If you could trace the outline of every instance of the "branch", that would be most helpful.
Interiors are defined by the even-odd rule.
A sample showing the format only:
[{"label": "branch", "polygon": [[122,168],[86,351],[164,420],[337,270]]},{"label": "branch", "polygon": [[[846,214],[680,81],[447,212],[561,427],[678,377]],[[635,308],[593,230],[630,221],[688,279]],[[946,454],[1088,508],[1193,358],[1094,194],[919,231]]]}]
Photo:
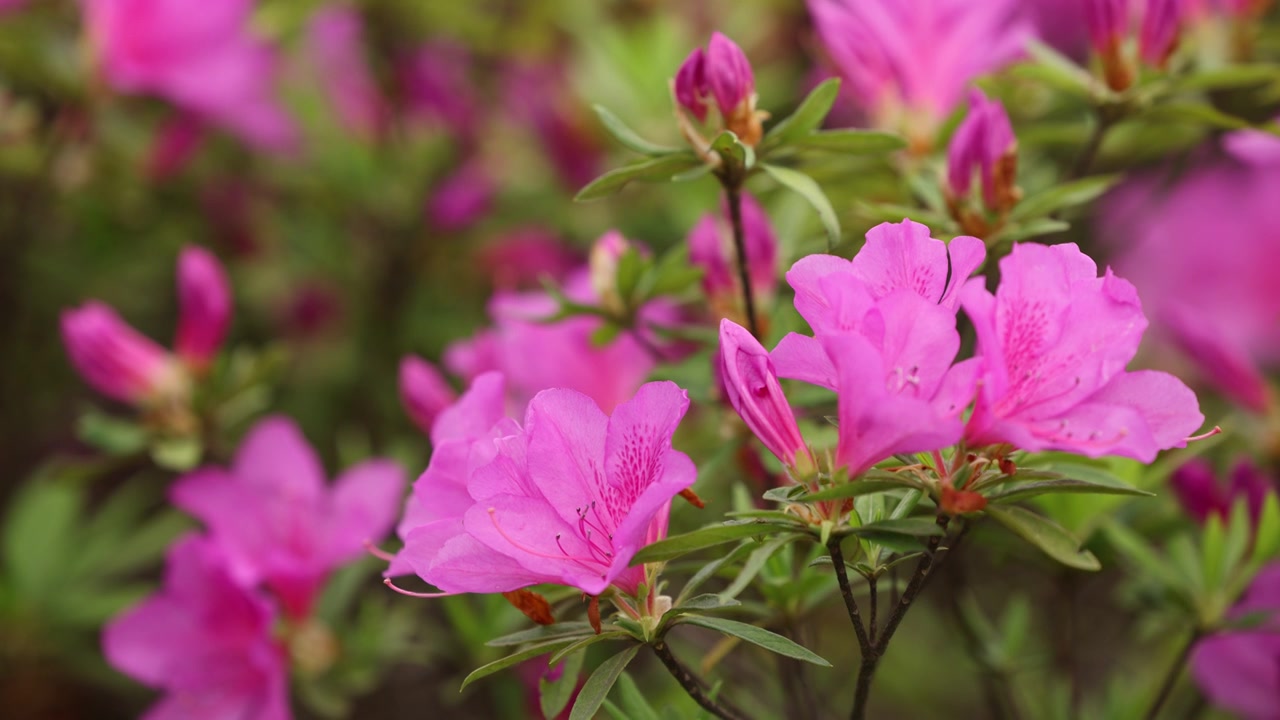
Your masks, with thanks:
[{"label": "branch", "polygon": [[861,617],[848,577],[842,550],[840,546],[841,538],[832,537],[828,543],[828,548],[837,577],[842,596],[857,637],[858,643],[864,657],[874,653],[874,645],[864,627]]},{"label": "branch", "polygon": [[1154,720],[1172,692],[1193,648],[1201,635],[1200,630],[1196,629],[1192,633],[1165,674],[1156,697],[1144,717],[1147,720]]},{"label": "branch", "polygon": [[702,708],[721,720],[746,720],[747,716],[738,711],[719,704],[704,693],[700,680],[679,662],[671,652],[665,641],[659,640],[651,645],[654,652],[691,698]]},{"label": "branch", "polygon": [[753,289],[750,280],[745,243],[745,232],[741,208],[741,185],[733,179],[726,178],[723,183],[725,189],[731,224],[739,279],[741,285],[748,328],[752,335],[763,342],[755,308]]}]

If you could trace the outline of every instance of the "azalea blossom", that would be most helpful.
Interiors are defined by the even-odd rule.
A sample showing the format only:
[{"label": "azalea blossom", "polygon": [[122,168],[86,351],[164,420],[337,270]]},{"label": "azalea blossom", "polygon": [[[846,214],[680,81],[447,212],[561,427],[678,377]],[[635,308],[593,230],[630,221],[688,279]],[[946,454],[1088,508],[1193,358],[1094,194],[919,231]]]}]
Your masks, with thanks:
[{"label": "azalea blossom", "polygon": [[342,123],[348,130],[365,139],[369,139],[377,135],[386,119],[386,107],[370,69],[364,50],[364,24],[361,16],[355,8],[336,4],[322,8],[311,17],[307,26],[307,50],[322,86]]},{"label": "azalea blossom", "polygon": [[1250,460],[1243,459],[1236,463],[1226,482],[1220,481],[1212,465],[1202,459],[1197,458],[1177,469],[1170,478],[1170,484],[1183,510],[1195,520],[1202,523],[1210,517],[1215,515],[1224,520],[1228,519],[1235,504],[1240,500],[1244,500],[1254,522],[1259,519],[1267,494],[1278,490],[1275,480],[1269,477]]},{"label": "azalea blossom", "polygon": [[970,281],[961,293],[963,306],[976,328],[983,372],[975,408],[966,428],[966,441],[973,446],[1007,443],[1027,451],[1062,450],[1089,456],[1122,455],[1150,463],[1159,450],[1182,446],[1204,420],[1193,392],[1171,374],[1151,370],[1126,371],[1147,325],[1135,287],[1108,270],[1099,278],[1095,263],[1074,244],[1050,245],[1016,244],[1011,254],[1000,262],[1001,285],[993,296],[980,280]]},{"label": "azalea blossom", "polygon": [[296,129],[274,96],[273,82],[276,66],[275,50],[249,30],[253,0],[223,0],[193,13],[187,0],[84,0],[83,5],[90,44],[102,73],[113,88],[124,93],[154,95],[229,130],[255,146],[269,150],[289,150],[296,144]]},{"label": "azalea blossom", "polygon": [[203,369],[211,362],[224,342],[230,323],[232,312],[232,296],[225,271],[214,255],[204,248],[189,246],[179,254],[177,277],[179,320],[175,341],[175,352],[193,368]]},{"label": "azalea blossom", "polygon": [[695,48],[678,70],[672,84],[674,97],[679,107],[701,123],[707,121],[709,108],[716,108],[722,128],[732,131],[744,144],[755,146],[763,136],[762,120],[768,116],[756,110],[756,97],[753,72],[749,61],[738,45],[721,33],[714,32],[706,49]]},{"label": "azalea blossom", "polygon": [[1232,617],[1241,618],[1252,615],[1262,615],[1261,625],[1247,629],[1219,632],[1199,640],[1193,649],[1190,660],[1191,675],[1209,700],[1215,705],[1249,720],[1269,720],[1280,715],[1280,695],[1276,694],[1277,669],[1280,665],[1280,624],[1276,615],[1280,610],[1280,564],[1272,564],[1258,573],[1242,599],[1231,611]]},{"label": "azalea blossom", "polygon": [[406,355],[401,360],[398,377],[401,402],[410,418],[424,434],[429,434],[436,417],[456,400],[455,393],[438,369],[430,363],[415,355]]},{"label": "azalea blossom", "polygon": [[815,384],[838,392],[840,434],[836,460],[854,476],[895,453],[938,449],[956,442],[963,432],[959,417],[971,399],[979,363],[974,358],[952,365],[961,343],[954,323],[959,287],[985,257],[984,245],[977,238],[957,237],[949,245],[929,237],[928,228],[908,220],[900,224],[882,224],[868,233],[866,245],[852,261],[828,255],[812,255],[797,262],[786,277],[796,292],[795,307],[815,331],[813,337],[792,333],[782,339],[771,355],[779,375]]},{"label": "azalea blossom", "polygon": [[599,173],[604,151],[595,120],[570,87],[568,69],[560,63],[527,60],[512,64],[504,70],[502,102],[511,122],[517,126],[531,130],[540,148],[563,184],[575,191],[589,182]]},{"label": "azalea blossom", "polygon": [[648,383],[608,416],[587,396],[570,390],[546,390],[530,401],[522,427],[504,416],[486,430],[478,429],[501,409],[501,377],[493,374],[480,377],[467,395],[438,422],[438,451],[415,488],[415,504],[400,527],[406,546],[399,556],[424,580],[446,592],[504,592],[546,582],[572,586],[596,596],[612,585],[633,596],[645,580],[644,567],[629,567],[631,557],[642,547],[666,536],[670,499],[693,484],[697,471],[687,456],[671,447],[672,436],[688,407],[687,393],[670,382]]},{"label": "azalea blossom", "polygon": [[[741,309],[743,294],[738,270],[736,249],[726,206],[721,214],[709,213],[701,218],[688,235],[689,259],[692,264],[703,269],[702,287],[711,302],[713,311],[721,317],[740,318],[745,311]],[[762,306],[769,304],[777,286],[778,240],[767,215],[756,199],[747,192],[741,195],[741,211],[748,280],[751,284],[754,300]]]},{"label": "azalea blossom", "polygon": [[1019,199],[1019,192],[1015,185],[1017,164],[1017,143],[1006,111],[999,101],[988,99],[979,89],[971,90],[969,112],[951,139],[947,155],[948,201],[957,206],[969,197],[976,175],[980,181],[983,206],[990,212],[999,213],[1007,212]]},{"label": "azalea blossom", "polygon": [[796,468],[798,463],[805,469],[816,466],[798,427],[794,414],[778,382],[778,376],[768,353],[746,329],[727,319],[722,319],[720,327],[720,350],[722,383],[726,399],[760,441],[788,468]]},{"label": "azalea blossom", "polygon": [[276,415],[258,422],[242,441],[229,468],[208,466],[184,475],[170,490],[171,502],[206,523],[214,540],[226,548],[228,559],[237,577],[248,583],[262,582],[279,598],[285,613],[294,619],[307,618],[329,572],[361,555],[369,542],[379,540],[392,528],[406,482],[403,471],[391,461],[376,459],[357,464],[341,474],[331,488],[326,485],[320,461],[293,421]]},{"label": "azalea blossom", "polygon": [[872,126],[904,131],[916,149],[927,150],[933,143],[939,125],[961,101],[975,77],[1003,68],[1020,57],[1033,34],[1031,26],[1020,16],[1018,0],[912,0],[808,0],[807,4],[826,54],[845,82],[841,92],[849,93],[866,113]]},{"label": "azalea blossom", "polygon": [[234,717],[246,720],[288,720],[291,716],[288,700],[288,664],[284,649],[273,636],[277,610],[265,595],[242,582],[233,570],[233,562],[222,546],[206,537],[189,535],[177,541],[169,550],[162,589],[112,620],[103,631],[103,651],[111,666],[165,695],[142,716],[148,720],[199,720]]}]

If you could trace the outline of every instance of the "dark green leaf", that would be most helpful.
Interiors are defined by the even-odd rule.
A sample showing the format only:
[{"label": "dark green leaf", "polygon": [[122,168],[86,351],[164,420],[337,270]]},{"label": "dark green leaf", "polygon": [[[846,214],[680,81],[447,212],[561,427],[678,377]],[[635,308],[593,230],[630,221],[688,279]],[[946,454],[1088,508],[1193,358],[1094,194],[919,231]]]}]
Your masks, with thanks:
[{"label": "dark green leaf", "polygon": [[1068,493],[1083,494],[1101,494],[1143,496],[1152,497],[1152,493],[1119,483],[1113,484],[1069,478],[1061,478],[1018,483],[1006,483],[996,490],[985,494],[989,502],[1007,503],[1025,499],[1039,495]]},{"label": "dark green leaf", "polygon": [[794,139],[791,144],[796,147],[846,154],[881,154],[896,151],[907,147],[907,141],[899,135],[879,131],[848,129],[839,129],[816,132]]},{"label": "dark green leaf", "polygon": [[787,529],[771,523],[754,521],[732,522],[709,526],[687,533],[662,540],[642,548],[632,559],[630,565],[635,566],[643,563],[666,561],[696,551],[747,537],[775,534]]},{"label": "dark green leaf", "polygon": [[1207,104],[1200,102],[1176,102],[1152,106],[1143,116],[1148,119],[1167,121],[1179,121],[1208,126],[1212,128],[1234,130],[1250,127],[1249,121],[1229,115]]},{"label": "dark green leaf", "polygon": [[604,198],[619,192],[624,186],[633,181],[663,182],[671,180],[673,176],[703,164],[692,152],[681,152],[629,165],[609,171],[593,180],[576,195],[575,201],[582,202]]},{"label": "dark green leaf", "polygon": [[753,551],[734,582],[722,592],[724,598],[734,598],[744,590],[761,570],[766,562],[781,548],[794,540],[798,539],[798,535],[788,534],[769,540]]},{"label": "dark green leaf", "polygon": [[1010,216],[1014,221],[1034,219],[1049,215],[1062,209],[1079,205],[1089,202],[1103,194],[1121,179],[1121,175],[1099,175],[1080,179],[1075,181],[1057,185],[1021,201],[1012,211]]},{"label": "dark green leaf", "polygon": [[623,671],[643,646],[637,644],[631,646],[603,662],[587,680],[578,696],[570,715],[570,720],[591,720],[604,702],[609,692]]},{"label": "dark green leaf", "polygon": [[832,500],[851,498],[874,493],[906,488],[915,489],[918,485],[906,477],[899,479],[893,479],[885,478],[853,480],[810,494],[805,494],[792,501],[809,503]]},{"label": "dark green leaf", "polygon": [[992,506],[985,508],[986,513],[1015,534],[1038,548],[1051,558],[1069,567],[1090,571],[1099,570],[1101,566],[1096,557],[1089,551],[1080,549],[1080,542],[1068,531],[1049,519],[1017,506]]},{"label": "dark green leaf", "polygon": [[709,593],[696,596],[671,609],[668,614],[685,614],[691,612],[714,610],[730,607],[740,606],[741,604],[738,600],[718,594]]},{"label": "dark green leaf", "polygon": [[629,674],[624,672],[618,679],[616,685],[623,715],[628,720],[659,720],[659,715],[650,705]]},{"label": "dark green leaf", "polygon": [[531,658],[549,653],[571,642],[569,639],[561,638],[540,643],[521,650],[513,654],[486,664],[470,673],[464,680],[459,691],[464,689],[471,683]]},{"label": "dark green leaf", "polygon": [[[557,718],[572,698],[574,690],[576,690],[583,663],[585,659],[585,653],[577,653],[566,658],[560,676],[554,681],[548,681],[545,676],[539,677],[539,703],[544,718]],[[552,659],[550,665],[555,666],[556,660]]]},{"label": "dark green leaf", "polygon": [[1213,90],[1246,87],[1259,84],[1280,82],[1280,69],[1273,64],[1255,64],[1233,65],[1214,68],[1201,69],[1191,73],[1182,79],[1178,84],[1180,88],[1191,90]]},{"label": "dark green leaf", "polygon": [[826,660],[809,650],[785,637],[750,624],[722,618],[699,616],[687,616],[682,620],[686,624],[691,624],[710,629],[739,638],[778,654],[825,667],[832,666]]},{"label": "dark green leaf", "polygon": [[800,485],[785,485],[778,487],[772,488],[763,494],[763,499],[770,501],[784,503],[793,502],[797,498],[805,493],[805,488]]},{"label": "dark green leaf", "polygon": [[796,139],[807,135],[820,127],[834,103],[839,93],[840,83],[839,78],[831,78],[816,86],[801,103],[796,111],[773,126],[765,136],[762,147],[770,149],[790,143]]},{"label": "dark green leaf", "polygon": [[840,229],[836,214],[828,199],[817,182],[807,175],[794,169],[768,164],[760,165],[767,174],[780,184],[803,197],[817,212],[826,233],[829,247],[839,243]]},{"label": "dark green leaf", "polygon": [[554,639],[572,639],[594,633],[589,623],[581,621],[561,622],[552,625],[540,626],[504,636],[488,641],[486,645],[490,647],[509,647],[534,642],[542,642]]},{"label": "dark green leaf", "polygon": [[593,634],[577,641],[553,653],[548,662],[549,666],[554,666],[563,658],[597,643],[606,641],[633,638],[629,632],[619,631],[602,632],[598,635]]},{"label": "dark green leaf", "polygon": [[593,109],[610,135],[624,146],[638,153],[654,157],[678,153],[681,149],[657,145],[642,138],[610,111],[601,105],[594,105]]},{"label": "dark green leaf", "polygon": [[1052,48],[1040,42],[1032,41],[1027,45],[1027,51],[1034,62],[1017,64],[1011,72],[1021,77],[1038,81],[1074,96],[1088,98],[1093,95],[1096,84],[1089,72]]},{"label": "dark green leaf", "polygon": [[753,542],[744,542],[725,555],[705,565],[694,574],[681,590],[680,594],[677,598],[676,605],[684,604],[686,598],[703,583],[723,567],[729,566],[740,558],[746,556],[758,544]]}]

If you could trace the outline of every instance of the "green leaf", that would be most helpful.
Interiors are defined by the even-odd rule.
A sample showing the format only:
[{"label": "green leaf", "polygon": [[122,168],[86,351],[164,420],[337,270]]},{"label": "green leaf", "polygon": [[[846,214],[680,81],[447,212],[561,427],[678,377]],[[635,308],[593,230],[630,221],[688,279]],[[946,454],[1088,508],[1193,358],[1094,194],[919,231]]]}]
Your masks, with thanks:
[{"label": "green leaf", "polygon": [[629,165],[609,171],[593,180],[577,194],[574,201],[583,202],[600,199],[616,194],[631,181],[662,182],[669,181],[676,175],[703,164],[692,152],[680,152]]},{"label": "green leaf", "polygon": [[651,267],[651,262],[646,258],[634,247],[627,247],[618,260],[615,276],[616,288],[619,296],[629,305],[633,298],[642,278]]},{"label": "green leaf", "polygon": [[988,515],[1017,535],[1038,548],[1051,558],[1069,567],[1090,571],[1100,570],[1101,565],[1095,556],[1089,551],[1080,549],[1080,542],[1069,532],[1053,521],[1017,506],[989,506],[984,510]]},{"label": "green leaf", "polygon": [[841,232],[836,213],[818,183],[809,176],[796,170],[769,164],[761,164],[764,171],[778,183],[798,194],[808,202],[817,212],[826,233],[829,246],[833,246],[839,242]]},{"label": "green leaf", "polygon": [[774,502],[785,503],[795,502],[798,497],[805,494],[805,490],[804,486],[798,485],[784,485],[767,490],[762,496],[765,500]]},{"label": "green leaf", "polygon": [[642,646],[637,643],[601,663],[585,683],[571,711],[570,720],[591,720],[604,702],[610,690],[617,681],[622,672],[635,656]]},{"label": "green leaf", "polygon": [[1164,121],[1181,121],[1199,125],[1205,125],[1212,128],[1233,130],[1246,128],[1251,125],[1248,121],[1222,112],[1208,104],[1196,102],[1175,102],[1152,106],[1144,115],[1143,118]]},{"label": "green leaf", "polygon": [[559,650],[552,654],[548,664],[553,666],[566,656],[600,642],[623,639],[632,639],[631,632],[619,631],[602,632],[598,635],[593,634]]},{"label": "green leaf", "polygon": [[1076,206],[1089,202],[1100,196],[1113,186],[1121,179],[1122,175],[1101,175],[1089,177],[1055,186],[1021,201],[1015,206],[1010,215],[1012,220],[1017,221],[1043,217],[1065,208]]},{"label": "green leaf", "polygon": [[1045,217],[1030,220],[1007,227],[992,238],[993,243],[997,241],[1011,243],[1027,239],[1063,232],[1070,228],[1070,224],[1064,221]]},{"label": "green leaf", "polygon": [[489,641],[485,644],[490,647],[504,647],[515,646],[533,642],[542,642],[555,639],[568,640],[595,633],[589,623],[580,621],[560,622],[547,626],[540,626],[500,637]]},{"label": "green leaf", "polygon": [[919,485],[906,478],[897,479],[881,478],[872,479],[852,480],[814,493],[802,495],[792,501],[810,503],[833,500],[851,498],[874,493],[906,488],[915,489]]},{"label": "green leaf", "polygon": [[687,533],[667,538],[642,548],[632,559],[630,565],[635,566],[643,563],[666,561],[696,551],[747,537],[775,534],[787,529],[774,524],[755,521],[730,522],[709,526]]},{"label": "green leaf", "polygon": [[712,610],[742,605],[736,599],[719,594],[707,593],[692,598],[671,609],[669,613],[684,613],[708,610]]},{"label": "green leaf", "polygon": [[1280,69],[1270,64],[1244,64],[1196,70],[1179,81],[1178,86],[1183,89],[1192,90],[1214,90],[1246,87],[1259,84],[1280,82]]},{"label": "green leaf", "polygon": [[837,129],[816,132],[796,139],[792,143],[795,147],[847,154],[882,154],[907,148],[907,141],[897,134],[878,131],[850,129]]},{"label": "green leaf", "polygon": [[607,321],[603,323],[592,332],[589,338],[592,346],[598,348],[606,346],[615,341],[624,329],[617,323]]},{"label": "green leaf", "polygon": [[778,654],[824,667],[831,667],[830,663],[818,655],[787,638],[751,624],[721,618],[700,616],[686,616],[682,623],[695,625],[717,631],[746,641]]},{"label": "green leaf", "polygon": [[754,151],[740,141],[736,134],[729,130],[725,130],[711,142],[710,149],[720,155],[723,161],[728,165],[745,169],[751,168],[754,164]]},{"label": "green leaf", "polygon": [[942,214],[929,210],[916,207],[887,203],[872,203],[858,200],[855,204],[860,215],[875,221],[897,223],[908,218],[926,225],[935,230],[942,229],[950,225],[949,219]]},{"label": "green leaf", "polygon": [[798,539],[798,535],[788,534],[776,538],[772,538],[753,551],[734,582],[721,593],[722,597],[726,599],[736,598],[751,582],[761,570],[766,562],[781,548],[791,542]]},{"label": "green leaf", "polygon": [[1094,95],[1095,81],[1088,71],[1076,64],[1069,58],[1037,40],[1027,44],[1027,53],[1035,62],[1018,64],[1011,71],[1018,76],[1038,81],[1074,96],[1088,98]]},{"label": "green leaf", "polygon": [[1280,551],[1280,503],[1275,492],[1268,492],[1264,502],[1255,534],[1253,550],[1250,557],[1251,565],[1261,565],[1273,559]]},{"label": "green leaf", "polygon": [[80,417],[76,427],[77,437],[84,442],[110,455],[117,456],[134,454],[146,449],[149,434],[144,427],[130,420],[118,418],[90,410]]},{"label": "green leaf", "polygon": [[799,138],[807,135],[820,127],[837,99],[841,82],[838,78],[831,78],[816,86],[801,103],[794,113],[776,123],[766,134],[762,143],[762,150],[769,149],[788,144]]},{"label": "green leaf", "polygon": [[945,534],[937,522],[936,518],[932,517],[917,516],[895,519],[888,519],[848,529],[849,534],[863,537],[879,533],[884,533],[898,535],[907,535],[915,537],[927,537]]},{"label": "green leaf", "polygon": [[65,592],[66,579],[60,577],[64,563],[70,557],[81,513],[83,494],[76,486],[55,480],[30,480],[18,493],[12,502],[3,527],[3,557],[9,580],[21,599],[37,609],[46,602],[50,593]]},{"label": "green leaf", "polygon": [[623,716],[629,720],[660,720],[659,715],[648,703],[629,673],[624,672],[618,679],[616,685]]},{"label": "green leaf", "polygon": [[1110,543],[1123,557],[1133,565],[1149,574],[1166,587],[1179,588],[1183,585],[1179,577],[1153,547],[1137,533],[1120,522],[1112,521],[1105,526],[1104,533]]},{"label": "green leaf", "polygon": [[641,299],[680,293],[698,283],[702,276],[703,269],[690,263],[688,256],[688,243],[680,243],[665,253],[653,266],[641,286],[643,293]]},{"label": "green leaf", "polygon": [[689,595],[723,567],[730,565],[749,553],[759,544],[749,541],[741,544],[725,555],[703,566],[685,584],[676,600],[677,607],[684,604]]},{"label": "green leaf", "polygon": [[1154,493],[1147,492],[1118,482],[1114,484],[1071,478],[1058,478],[1019,483],[1006,483],[996,490],[984,494],[991,503],[1008,503],[1040,495],[1069,493],[1080,494],[1105,494],[1153,497]]},{"label": "green leaf", "polygon": [[610,135],[625,147],[638,153],[653,157],[666,155],[681,152],[680,148],[674,148],[655,144],[642,138],[608,109],[600,105],[593,105],[593,109]]},{"label": "green leaf", "polygon": [[531,658],[549,653],[571,642],[569,639],[562,638],[537,644],[482,666],[469,674],[462,683],[460,691],[464,689],[471,683]]},{"label": "green leaf", "polygon": [[[539,697],[540,707],[544,718],[557,718],[572,698],[574,691],[577,687],[579,677],[585,657],[585,653],[578,653],[568,657],[565,661],[559,677],[554,681],[548,681],[545,676],[539,677]],[[549,665],[556,665],[556,660],[552,659]]]}]

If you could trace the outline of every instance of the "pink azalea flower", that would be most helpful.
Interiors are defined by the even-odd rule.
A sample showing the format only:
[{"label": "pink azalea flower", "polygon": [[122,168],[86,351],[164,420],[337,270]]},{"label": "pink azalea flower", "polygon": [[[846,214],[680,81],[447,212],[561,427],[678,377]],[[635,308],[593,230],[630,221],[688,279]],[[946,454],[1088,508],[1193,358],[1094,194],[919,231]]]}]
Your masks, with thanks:
[{"label": "pink azalea flower", "polygon": [[210,720],[233,717],[245,720],[289,720],[287,659],[272,635],[276,614],[272,604],[260,593],[241,583],[232,571],[231,561],[220,546],[207,538],[191,535],[177,541],[168,553],[164,588],[111,621],[103,632],[103,650],[110,665],[148,686],[162,690],[165,696],[142,716],[148,720]]},{"label": "pink azalea flower", "polygon": [[1185,512],[1198,522],[1204,523],[1212,514],[1224,519],[1228,518],[1235,503],[1240,499],[1245,499],[1252,519],[1256,523],[1261,513],[1267,494],[1276,490],[1275,481],[1267,476],[1247,458],[1238,462],[1230,474],[1228,483],[1220,483],[1213,467],[1206,460],[1194,459],[1173,472],[1170,483],[1178,500]]},{"label": "pink azalea flower", "polygon": [[481,158],[475,157],[466,161],[438,184],[426,202],[426,216],[436,229],[447,232],[464,230],[482,219],[491,208],[496,190],[494,181]]},{"label": "pink azalea flower", "polygon": [[445,40],[434,40],[421,46],[397,63],[397,74],[410,114],[424,121],[441,125],[468,144],[480,129],[478,100],[474,90],[475,84],[471,76],[473,61],[467,48],[460,44]]},{"label": "pink azalea flower", "polygon": [[288,150],[296,143],[296,128],[274,98],[275,54],[268,45],[250,33],[249,20],[253,0],[225,0],[193,12],[186,0],[83,0],[90,42],[104,76],[115,89],[123,93],[156,95],[189,112],[222,126],[254,145],[267,150]]},{"label": "pink azalea flower", "polygon": [[1031,26],[1018,16],[1018,0],[913,0],[807,0],[815,27],[830,59],[846,82],[843,91],[852,94],[875,126],[906,130],[914,145],[923,148],[931,147],[939,124],[957,106],[975,77],[1000,69],[1020,57],[1032,33]]},{"label": "pink azalea flower", "polygon": [[401,468],[387,460],[368,460],[345,471],[329,489],[318,458],[292,420],[277,416],[260,421],[243,440],[230,468],[206,467],[184,475],[170,490],[172,503],[205,522],[215,540],[225,547],[234,572],[247,583],[264,582],[280,600],[286,614],[292,618],[306,618],[330,571],[363,554],[366,542],[379,540],[391,527],[400,504],[405,479]]},{"label": "pink azalea flower", "polygon": [[780,386],[777,373],[768,353],[750,332],[728,319],[723,319],[720,325],[720,346],[719,353],[723,392],[729,403],[761,442],[788,468],[795,468],[799,460],[807,459],[809,468],[816,466],[797,424],[794,414]]},{"label": "pink azalea flower", "polygon": [[1108,271],[1098,278],[1096,265],[1073,244],[1050,245],[1016,244],[1011,254],[1000,262],[1001,286],[993,296],[979,279],[970,282],[961,293],[963,306],[976,327],[983,370],[976,406],[966,428],[966,441],[976,446],[1005,442],[1028,451],[1057,449],[1089,456],[1122,455],[1150,463],[1161,449],[1184,446],[1188,436],[1204,422],[1194,393],[1174,376],[1158,371],[1126,371],[1147,325],[1135,287]]},{"label": "pink azalea flower", "polygon": [[222,346],[229,328],[232,310],[232,296],[224,269],[212,253],[198,246],[188,246],[182,250],[178,260],[178,297],[179,315],[175,346],[176,353],[193,368],[199,370],[207,367]]},{"label": "pink azalea flower", "polygon": [[962,199],[968,197],[976,174],[980,179],[984,204],[989,210],[996,211],[1009,208],[1017,199],[1011,195],[1015,179],[1017,152],[1017,144],[1008,115],[1000,101],[990,100],[976,87],[970,94],[970,109],[964,120],[951,138],[947,156],[948,187],[952,197]]},{"label": "pink azalea flower", "polygon": [[561,240],[558,235],[549,230],[531,226],[508,231],[480,251],[478,261],[482,269],[489,275],[494,287],[505,290],[513,290],[522,287],[537,287],[544,278],[559,282],[582,264],[581,256]]},{"label": "pink azalea flower", "polygon": [[[703,216],[690,232],[688,238],[690,262],[704,270],[702,281],[703,290],[718,308],[731,308],[741,303],[742,296],[737,265],[737,256],[726,206],[720,215],[710,213]],[[777,283],[778,240],[766,213],[752,195],[743,193],[741,205],[748,276],[757,302],[767,302],[775,292]]]},{"label": "pink azalea flower", "polygon": [[433,423],[440,413],[454,403],[456,399],[454,392],[438,369],[433,365],[415,355],[407,355],[402,358],[399,368],[399,388],[401,401],[408,415],[424,434],[430,434]]},{"label": "pink azalea flower", "polygon": [[1275,281],[1276,258],[1280,257],[1280,210],[1271,191],[1280,180],[1280,167],[1219,164],[1196,167],[1166,189],[1156,177],[1140,178],[1121,187],[1104,203],[1098,225],[1106,236],[1119,244],[1113,264],[1137,287],[1159,335],[1193,361],[1207,382],[1245,408],[1262,413],[1270,406],[1270,391],[1262,369],[1280,365],[1280,288]]},{"label": "pink azalea flower", "polygon": [[701,48],[696,48],[678,70],[675,80],[675,94],[677,101],[700,121],[705,121],[709,104],[713,101],[722,118],[728,118],[737,112],[740,104],[750,99],[755,92],[753,72],[749,61],[737,44],[719,32],[713,32],[706,51]]},{"label": "pink azalea flower", "polygon": [[178,173],[192,159],[207,134],[206,121],[188,112],[178,112],[175,116],[166,121],[152,142],[147,163],[147,172],[152,180],[163,180]]},{"label": "pink azalea flower", "polygon": [[801,380],[838,391],[840,428],[837,462],[856,475],[894,453],[932,450],[954,443],[963,434],[959,416],[972,397],[978,364],[974,359],[951,365],[961,343],[954,324],[959,289],[964,280],[984,260],[985,248],[977,238],[957,237],[949,245],[929,237],[928,227],[907,220],[900,224],[883,224],[869,231],[866,245],[852,261],[824,254],[798,260],[786,277],[796,292],[795,307],[814,330],[815,337],[788,334],[771,354],[780,376]]},{"label": "pink azalea flower", "polygon": [[[419,576],[445,593],[507,591],[545,582],[567,585],[596,596],[612,585],[633,596],[645,578],[644,567],[627,567],[638,549],[665,536],[671,498],[694,483],[697,471],[687,456],[671,448],[672,435],[688,407],[687,393],[670,382],[648,383],[608,417],[590,398],[570,390],[549,390],[538,394],[529,404],[523,428],[504,418],[486,433],[497,441],[469,443],[466,471],[432,474],[436,458],[419,482],[422,486],[433,480],[452,491],[442,503],[445,492],[414,489],[423,513],[437,513],[435,520],[408,530],[403,557]],[[483,402],[477,402],[467,430],[474,430],[497,411],[501,388],[488,387]],[[457,493],[460,478],[472,502],[462,515],[460,533],[456,511],[465,503]],[[500,380],[489,374],[476,381],[500,386]],[[438,428],[460,429],[442,418]]]},{"label": "pink azalea flower", "polygon": [[1190,661],[1192,677],[1213,704],[1249,720],[1271,720],[1280,715],[1280,695],[1276,691],[1280,678],[1280,627],[1275,616],[1280,609],[1280,565],[1274,564],[1260,571],[1242,599],[1231,612],[1233,617],[1263,614],[1266,619],[1260,626],[1246,630],[1231,631],[1214,634],[1199,641],[1194,648]]},{"label": "pink azalea flower", "polygon": [[547,62],[526,62],[506,68],[503,86],[503,101],[512,121],[531,130],[548,160],[563,184],[574,189],[584,186],[599,174],[604,151],[594,118],[590,116],[570,87],[566,69],[559,65]]},{"label": "pink azalea flower", "polygon": [[307,30],[307,49],[322,85],[343,124],[352,132],[366,139],[378,135],[386,118],[386,108],[368,64],[363,48],[364,24],[359,12],[353,7],[335,4],[318,10],[309,20]]}]

